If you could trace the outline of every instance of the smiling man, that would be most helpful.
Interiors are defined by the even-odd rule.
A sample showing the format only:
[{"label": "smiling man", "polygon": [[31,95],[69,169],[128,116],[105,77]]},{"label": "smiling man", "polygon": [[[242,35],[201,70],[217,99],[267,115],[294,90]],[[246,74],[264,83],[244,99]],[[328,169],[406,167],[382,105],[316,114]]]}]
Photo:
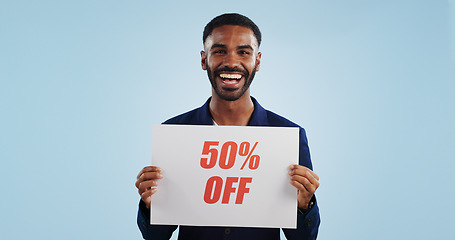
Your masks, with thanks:
[{"label": "smiling man", "polygon": [[[261,41],[261,34],[259,28],[248,18],[239,14],[224,14],[215,18],[205,26],[203,37],[204,49],[201,53],[201,61],[202,69],[206,70],[212,86],[212,95],[203,106],[168,120],[163,124],[216,125],[253,126],[299,127],[300,131],[299,146],[299,164],[289,166],[290,183],[298,190],[297,229],[282,229],[287,239],[316,239],[320,222],[319,211],[314,194],[319,185],[319,176],[313,172],[305,130],[301,127],[285,118],[263,108],[256,99],[250,96],[250,86],[256,73],[259,69],[261,58],[259,48]],[[137,176],[136,186],[141,197],[138,214],[138,225],[145,239],[169,239],[178,226],[150,225],[150,207],[152,195],[158,191],[158,180],[164,177],[159,166],[145,166]],[[276,228],[221,227],[179,226],[179,239],[280,239],[280,231]]]},{"label": "smiling man", "polygon": [[252,31],[248,28],[241,26],[229,25],[225,25],[213,29],[211,34],[205,40],[204,47],[206,51],[201,51],[202,68],[207,71],[213,90],[217,94],[211,94],[227,101],[235,101],[242,97],[246,91],[248,91],[260,63],[261,54],[258,50],[258,42]]}]

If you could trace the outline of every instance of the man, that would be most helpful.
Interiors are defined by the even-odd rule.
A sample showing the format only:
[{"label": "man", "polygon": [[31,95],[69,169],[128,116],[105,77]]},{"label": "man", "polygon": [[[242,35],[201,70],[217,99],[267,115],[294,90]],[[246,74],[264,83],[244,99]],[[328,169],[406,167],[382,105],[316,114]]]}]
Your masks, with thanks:
[{"label": "man", "polygon": [[[292,165],[289,170],[290,182],[298,191],[297,229],[283,229],[287,239],[316,239],[320,222],[319,211],[314,194],[319,185],[319,177],[311,170],[312,166],[305,131],[304,129],[288,120],[262,108],[256,100],[250,96],[250,86],[255,74],[259,69],[261,58],[259,48],[261,41],[261,34],[258,27],[247,17],[237,14],[224,14],[215,18],[205,26],[203,35],[204,51],[201,51],[201,59],[202,69],[206,70],[212,86],[212,95],[203,106],[168,120],[163,124],[219,125],[300,127],[299,156],[299,165]],[[142,169],[138,175],[136,184],[141,198],[138,215],[138,225],[145,239],[169,239],[177,226],[150,225],[150,210],[151,198],[158,190],[158,179],[162,179],[161,169],[157,166],[147,166]],[[234,228],[214,227],[180,226],[178,239],[280,239],[280,230],[275,228],[256,228],[238,227]]]}]

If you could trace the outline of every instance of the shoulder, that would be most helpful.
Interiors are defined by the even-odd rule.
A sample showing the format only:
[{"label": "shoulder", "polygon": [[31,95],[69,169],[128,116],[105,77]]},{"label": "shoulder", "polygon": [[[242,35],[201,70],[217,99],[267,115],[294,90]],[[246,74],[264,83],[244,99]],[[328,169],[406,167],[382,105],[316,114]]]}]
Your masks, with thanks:
[{"label": "shoulder", "polygon": [[257,100],[253,97],[251,98],[255,106],[255,109],[253,113],[251,121],[252,125],[264,126],[283,127],[298,127],[302,130],[302,127],[288,119],[269,110],[261,106]]},{"label": "shoulder", "polygon": [[271,127],[272,126],[291,127],[297,127],[302,128],[302,127],[288,119],[269,110],[264,110],[266,111],[267,119]]},{"label": "shoulder", "polygon": [[171,118],[165,121],[163,124],[191,124],[197,117],[199,108],[197,108],[192,110],[181,114]]},{"label": "shoulder", "polygon": [[184,124],[191,125],[212,125],[213,121],[209,110],[209,106],[210,98],[206,101],[206,103],[200,107],[194,109],[169,119],[162,124],[179,124],[186,125]]},{"label": "shoulder", "polygon": [[307,142],[306,132],[304,128],[301,126],[286,118],[271,111],[267,110],[265,110],[267,116],[268,126],[283,127],[298,127],[299,129],[299,133],[301,140],[302,138],[304,142]]}]

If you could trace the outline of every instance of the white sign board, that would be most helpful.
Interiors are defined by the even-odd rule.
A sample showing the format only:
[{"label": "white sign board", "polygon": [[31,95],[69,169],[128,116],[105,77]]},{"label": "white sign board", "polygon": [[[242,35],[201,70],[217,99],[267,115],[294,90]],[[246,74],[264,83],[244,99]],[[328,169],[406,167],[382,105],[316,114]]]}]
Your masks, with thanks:
[{"label": "white sign board", "polygon": [[296,228],[297,200],[297,189],[290,184],[289,171],[290,164],[298,164],[299,146],[299,128],[271,127],[206,126],[182,125],[157,125],[153,127],[152,148],[152,165],[160,167],[164,176],[159,182],[158,191],[152,196],[151,213],[151,224],[210,226],[276,227],[283,228]]}]

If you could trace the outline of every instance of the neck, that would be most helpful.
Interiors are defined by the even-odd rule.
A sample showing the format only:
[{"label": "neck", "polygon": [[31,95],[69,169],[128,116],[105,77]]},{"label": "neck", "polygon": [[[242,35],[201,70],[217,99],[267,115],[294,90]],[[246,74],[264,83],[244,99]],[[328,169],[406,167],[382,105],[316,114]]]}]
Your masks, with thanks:
[{"label": "neck", "polygon": [[218,96],[216,93],[212,92],[212,96],[210,104],[210,111],[213,118],[215,122],[219,125],[245,126],[247,125],[252,114],[254,109],[254,105],[252,101],[248,89],[242,97],[235,101],[227,101],[220,98]]}]

